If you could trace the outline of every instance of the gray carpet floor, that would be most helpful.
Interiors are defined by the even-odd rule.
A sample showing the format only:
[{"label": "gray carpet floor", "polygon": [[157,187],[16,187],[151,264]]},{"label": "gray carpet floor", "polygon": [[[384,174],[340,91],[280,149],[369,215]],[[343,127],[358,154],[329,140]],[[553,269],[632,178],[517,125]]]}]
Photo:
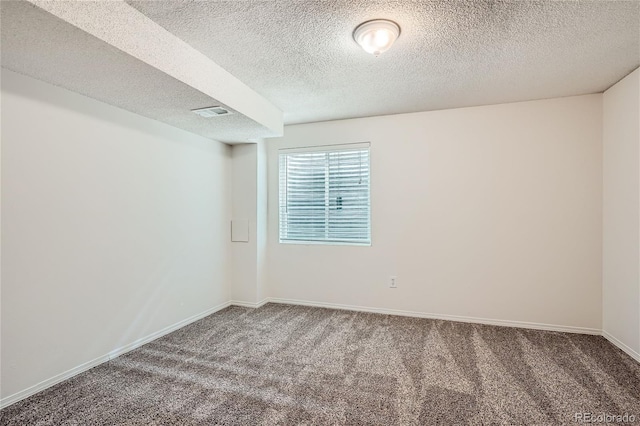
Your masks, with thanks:
[{"label": "gray carpet floor", "polygon": [[268,304],[258,309],[230,307],[2,410],[0,425],[337,425],[435,425],[498,424],[539,425],[576,424],[574,413],[633,415],[640,425],[640,364],[599,336],[539,331],[276,304]]}]

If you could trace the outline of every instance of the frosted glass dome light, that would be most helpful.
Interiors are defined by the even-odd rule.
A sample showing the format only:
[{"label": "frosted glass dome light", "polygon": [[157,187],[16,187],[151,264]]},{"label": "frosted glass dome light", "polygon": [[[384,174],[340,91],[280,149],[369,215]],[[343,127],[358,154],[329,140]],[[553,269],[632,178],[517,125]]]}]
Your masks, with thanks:
[{"label": "frosted glass dome light", "polygon": [[374,55],[376,57],[390,48],[400,34],[400,28],[395,22],[387,20],[380,19],[365,22],[356,27],[353,36],[354,40],[367,52]]}]

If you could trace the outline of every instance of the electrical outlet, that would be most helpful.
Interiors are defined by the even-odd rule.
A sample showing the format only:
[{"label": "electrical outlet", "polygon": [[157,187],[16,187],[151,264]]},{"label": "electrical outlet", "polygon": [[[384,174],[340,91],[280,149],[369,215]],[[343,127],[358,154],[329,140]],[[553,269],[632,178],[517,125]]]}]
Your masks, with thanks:
[{"label": "electrical outlet", "polygon": [[395,276],[391,276],[389,279],[389,288],[397,288],[397,277]]}]

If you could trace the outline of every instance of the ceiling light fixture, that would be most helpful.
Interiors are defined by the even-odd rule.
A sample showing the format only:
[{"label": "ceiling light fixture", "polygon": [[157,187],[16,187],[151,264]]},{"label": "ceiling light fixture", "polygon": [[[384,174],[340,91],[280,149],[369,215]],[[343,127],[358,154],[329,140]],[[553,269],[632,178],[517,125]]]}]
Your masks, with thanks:
[{"label": "ceiling light fixture", "polygon": [[376,57],[390,48],[400,34],[400,27],[394,21],[380,19],[365,22],[361,24],[354,30],[353,37],[356,42],[367,52],[374,55]]}]

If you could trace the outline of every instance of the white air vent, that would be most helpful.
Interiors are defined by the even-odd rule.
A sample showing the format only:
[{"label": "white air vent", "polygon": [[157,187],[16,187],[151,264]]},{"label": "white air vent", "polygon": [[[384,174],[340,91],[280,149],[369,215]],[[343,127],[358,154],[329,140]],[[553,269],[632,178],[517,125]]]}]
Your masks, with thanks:
[{"label": "white air vent", "polygon": [[218,116],[229,115],[233,113],[220,106],[212,106],[214,107],[209,107],[191,110],[196,114],[202,117],[209,118]]}]

